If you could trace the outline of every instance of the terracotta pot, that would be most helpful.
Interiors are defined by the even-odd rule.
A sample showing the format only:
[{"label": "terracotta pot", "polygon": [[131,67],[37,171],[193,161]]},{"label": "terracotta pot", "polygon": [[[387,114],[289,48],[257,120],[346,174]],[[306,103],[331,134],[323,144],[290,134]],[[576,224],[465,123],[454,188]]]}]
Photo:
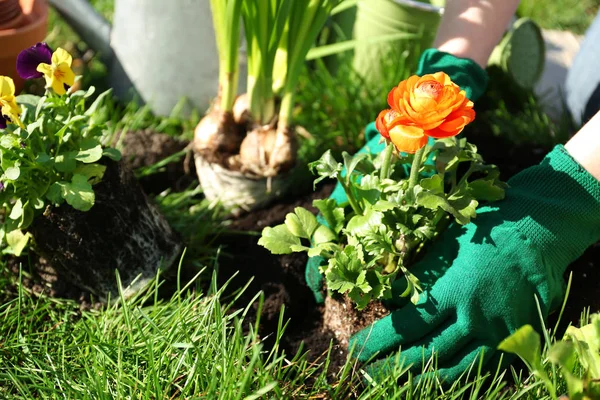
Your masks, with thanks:
[{"label": "terracotta pot", "polygon": [[[47,30],[48,5],[46,0],[17,0],[21,10],[20,14],[15,7],[15,2],[11,0],[0,0],[0,15],[5,16],[0,18],[0,75],[9,76],[15,81],[16,91],[18,93],[22,90],[24,83],[22,79],[18,76],[16,69],[16,60],[19,53],[24,49],[44,40]],[[12,16],[14,12],[15,17]]]}]

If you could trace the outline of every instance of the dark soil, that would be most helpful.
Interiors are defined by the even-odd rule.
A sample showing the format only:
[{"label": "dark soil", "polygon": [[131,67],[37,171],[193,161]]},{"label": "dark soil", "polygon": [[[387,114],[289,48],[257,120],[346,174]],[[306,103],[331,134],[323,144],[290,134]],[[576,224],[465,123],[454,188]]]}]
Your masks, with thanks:
[{"label": "dark soil", "polygon": [[[88,291],[77,287],[71,284],[53,267],[49,264],[45,258],[39,256],[31,250],[28,256],[18,257],[9,257],[7,260],[7,267],[14,276],[19,276],[20,270],[23,272],[21,282],[22,288],[35,294],[58,298],[71,299],[78,302],[80,311],[87,311],[91,309],[99,310],[104,305]],[[17,296],[17,287],[11,287],[4,291],[2,300],[7,300]],[[7,291],[12,288],[12,292]]]},{"label": "dark soil", "polygon": [[[149,167],[186,148],[189,142],[164,134],[157,133],[149,130],[127,132],[123,140],[122,154],[124,163],[134,171],[144,167]],[[187,188],[197,179],[191,149],[185,156],[172,161],[162,168],[159,172],[140,177],[139,181],[145,193],[150,194],[156,194],[170,188],[176,191],[181,191]]]},{"label": "dark soil", "polygon": [[35,218],[28,230],[34,237],[36,250],[47,259],[50,264],[73,284],[88,290],[102,298],[108,295],[113,299],[119,296],[119,288],[115,281],[115,267],[118,271],[124,289],[134,282],[140,274],[143,282],[152,280],[162,262],[167,267],[178,257],[182,246],[181,239],[171,228],[155,206],[150,202],[135,179],[132,172],[121,163],[103,159],[102,163],[106,166],[102,181],[94,186],[95,200],[93,207],[87,211],[79,211],[65,204],[61,206],[47,206],[43,213]]},{"label": "dark soil", "polygon": [[304,341],[304,349],[309,351],[309,356],[314,360],[327,351],[334,334],[323,327],[322,318],[324,307],[317,305],[312,293],[306,284],[304,273],[307,259],[305,254],[298,254],[275,256],[257,243],[260,236],[251,233],[260,231],[267,226],[272,226],[283,222],[286,215],[296,207],[301,206],[316,212],[312,205],[312,199],[327,198],[335,185],[321,186],[316,192],[294,199],[286,198],[268,208],[243,215],[232,220],[230,228],[241,233],[224,236],[219,240],[224,250],[219,262],[219,284],[222,284],[239,270],[229,287],[238,289],[252,279],[251,284],[239,301],[240,306],[246,305],[260,289],[264,294],[264,301],[261,318],[261,334],[269,344],[275,339],[268,334],[276,332],[281,308],[285,305],[285,320],[290,319],[289,324],[282,339],[281,346],[290,354],[294,354],[300,348],[300,344]]},{"label": "dark soil", "polygon": [[[376,312],[359,317],[354,311],[346,314],[346,320],[342,320],[343,309],[349,310],[350,304],[329,301],[325,306],[318,306],[305,282],[304,273],[306,257],[303,253],[283,256],[272,255],[265,249],[257,245],[259,236],[247,235],[234,235],[224,239],[222,243],[231,255],[220,259],[220,283],[225,281],[236,271],[241,270],[230,287],[239,287],[254,277],[246,297],[241,300],[241,304],[247,303],[258,290],[263,290],[265,297],[261,322],[263,336],[276,331],[281,307],[285,305],[285,316],[290,322],[280,345],[290,354],[294,354],[302,343],[312,359],[317,358],[327,351],[329,344],[333,340],[332,366],[329,372],[335,372],[335,368],[343,364],[347,354],[347,336],[387,314],[387,310],[377,308]],[[564,328],[569,323],[577,324],[583,307],[590,307],[592,312],[600,310],[600,243],[591,248],[566,271],[565,278],[573,271],[573,285],[561,324]],[[509,143],[481,134],[473,140],[486,161],[498,165],[502,173],[504,181],[521,170],[538,163],[550,149],[539,147],[531,148],[515,148]],[[265,227],[282,223],[287,213],[297,206],[303,206],[314,211],[310,206],[313,199],[325,198],[333,188],[332,184],[320,188],[316,193],[294,199],[285,199],[267,209],[254,212],[232,220],[232,229],[248,232],[259,232]],[[554,326],[558,312],[551,316],[548,326]],[[348,328],[341,331],[342,326]]]}]

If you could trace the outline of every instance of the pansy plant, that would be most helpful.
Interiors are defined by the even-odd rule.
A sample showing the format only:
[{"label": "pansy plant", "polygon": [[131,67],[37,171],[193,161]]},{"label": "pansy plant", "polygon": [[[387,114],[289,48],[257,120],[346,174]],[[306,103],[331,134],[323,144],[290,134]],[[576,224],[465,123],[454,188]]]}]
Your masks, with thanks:
[{"label": "pansy plant", "polygon": [[0,102],[2,118],[0,118],[0,204],[4,210],[3,222],[0,228],[0,240],[5,252],[20,254],[30,238],[27,229],[38,215],[49,206],[69,206],[81,211],[88,211],[95,203],[94,185],[100,182],[106,169],[105,159],[120,160],[120,154],[116,149],[104,148],[101,141],[107,127],[93,115],[110,92],[104,92],[91,101],[94,90],[69,92],[76,78],[71,68],[72,57],[64,50],[59,48],[54,53],[44,42],[38,44],[21,52],[17,61],[17,71],[23,79],[46,78],[47,93],[43,96],[23,95],[15,97],[15,87],[11,78],[0,76]]},{"label": "pansy plant", "polygon": [[409,268],[420,256],[429,242],[433,240],[453,221],[464,225],[476,216],[476,208],[481,201],[493,201],[503,198],[506,185],[499,180],[499,172],[495,166],[485,164],[476,147],[457,136],[474,117],[473,104],[462,91],[444,72],[420,77],[414,76],[402,82],[388,94],[388,102],[391,108],[380,113],[375,124],[387,146],[377,157],[362,152],[354,156],[344,153],[342,162],[337,162],[329,151],[310,166],[317,176],[316,183],[329,178],[337,179],[347,196],[347,204],[337,204],[334,199],[317,200],[312,203],[320,213],[319,218],[300,206],[287,216],[284,224],[264,229],[259,243],[277,255],[305,251],[310,256],[322,256],[327,260],[321,268],[328,289],[347,295],[362,309],[373,299],[387,299],[391,297],[391,284],[400,274],[409,282],[403,295],[415,302],[419,299],[420,284]]}]

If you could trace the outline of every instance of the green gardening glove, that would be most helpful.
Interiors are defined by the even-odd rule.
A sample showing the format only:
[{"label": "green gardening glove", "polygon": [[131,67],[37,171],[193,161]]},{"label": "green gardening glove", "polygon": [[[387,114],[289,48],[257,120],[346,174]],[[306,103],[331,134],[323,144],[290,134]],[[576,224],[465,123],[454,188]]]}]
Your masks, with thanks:
[{"label": "green gardening glove", "polygon": [[[444,380],[453,381],[483,352],[483,362],[495,367],[491,360],[498,356],[495,349],[501,341],[525,324],[540,325],[535,296],[539,301],[544,318],[561,302],[564,289],[563,274],[569,264],[576,259],[591,245],[600,239],[600,183],[577,163],[562,146],[557,146],[540,164],[523,171],[510,180],[505,199],[478,210],[476,219],[466,226],[454,224],[433,244],[422,260],[409,269],[423,282],[424,290],[417,305],[405,305],[353,336],[349,344],[360,361],[376,360],[365,368],[374,377],[387,373],[397,358],[392,354],[401,349],[400,359],[407,365],[412,364],[416,372],[421,372],[423,354],[426,361],[435,349],[438,356],[439,372]],[[393,290],[394,298],[398,298],[405,280],[398,280]]]},{"label": "green gardening glove", "polygon": [[[469,99],[475,101],[479,98],[486,88],[488,79],[487,74],[480,66],[470,59],[458,58],[450,54],[433,49],[428,49],[421,56],[416,74],[420,76],[441,71],[445,72],[458,85],[465,90]],[[324,295],[322,291],[323,279],[318,268],[325,263],[325,259],[319,256],[310,258],[306,266],[305,275],[307,283],[314,295],[317,303],[321,304],[324,300]],[[375,122],[371,122],[366,128],[365,135],[367,143],[357,153],[379,154],[385,147],[385,143],[381,143],[381,138],[375,126]],[[330,196],[337,204],[342,205],[347,204],[347,197],[339,182]],[[319,219],[320,223],[325,224],[325,220]]]}]

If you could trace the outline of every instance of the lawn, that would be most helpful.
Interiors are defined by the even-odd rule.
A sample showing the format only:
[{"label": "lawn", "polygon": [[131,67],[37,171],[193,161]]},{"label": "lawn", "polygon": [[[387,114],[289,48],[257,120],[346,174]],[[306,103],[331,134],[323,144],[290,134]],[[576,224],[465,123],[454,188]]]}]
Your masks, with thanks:
[{"label": "lawn", "polygon": [[[424,369],[416,373],[400,363],[384,379],[376,382],[351,358],[334,368],[336,350],[332,347],[317,355],[302,346],[292,346],[289,337],[296,334],[310,305],[275,302],[270,280],[261,281],[260,268],[276,276],[287,260],[265,255],[256,250],[258,220],[264,219],[274,225],[267,212],[257,212],[254,217],[228,218],[222,207],[204,199],[196,178],[187,176],[177,188],[169,179],[172,165],[185,162],[186,152],[180,149],[163,158],[137,167],[135,174],[167,220],[182,238],[187,249],[173,270],[159,276],[148,288],[130,299],[117,298],[107,305],[82,291],[41,280],[34,251],[19,258],[3,257],[0,265],[0,398],[15,399],[178,399],[252,399],[267,398],[348,399],[432,398],[455,399],[554,399],[567,391],[567,379],[549,359],[552,344],[560,340],[569,322],[591,323],[590,310],[572,310],[567,318],[554,317],[552,326],[547,327],[540,348],[540,370],[532,373],[521,363],[485,370],[476,362],[453,385],[439,380],[436,355],[424,354]],[[300,140],[299,158],[305,163],[315,160],[328,148],[338,157],[345,151],[355,152],[364,142],[364,127],[386,104],[378,94],[388,90],[384,87],[367,87],[343,59],[341,68],[334,76],[320,60],[311,63],[300,79],[295,113],[301,126],[311,126],[311,132]],[[563,143],[574,130],[567,117],[557,123],[546,116],[540,101],[531,91],[516,88],[499,75],[481,101],[477,119],[468,133],[492,162],[501,166],[505,178],[532,164],[556,143]],[[155,117],[147,107],[108,98],[96,112],[96,119],[106,122],[109,129],[103,139],[126,151],[127,135],[142,132],[164,135],[187,144],[204,109],[185,117],[175,112],[169,117]],[[600,4],[597,0],[576,1],[568,0],[523,0],[518,14],[531,17],[545,28],[585,32]],[[47,40],[54,47],[62,46],[86,60],[88,74],[82,84],[102,87],[105,68],[55,12],[51,12]],[[295,176],[297,186],[292,198],[282,201],[281,208],[290,211],[299,203],[309,204],[312,176],[306,167]],[[527,162],[503,159],[488,147],[516,150],[514,157],[528,153]],[[92,5],[110,20],[114,0],[91,0]],[[391,69],[390,81],[405,79],[412,71]],[[295,287],[303,276],[287,271],[282,276]],[[292,290],[281,293],[297,298]],[[262,258],[248,259],[259,252]],[[548,378],[540,379],[542,369]]]}]

